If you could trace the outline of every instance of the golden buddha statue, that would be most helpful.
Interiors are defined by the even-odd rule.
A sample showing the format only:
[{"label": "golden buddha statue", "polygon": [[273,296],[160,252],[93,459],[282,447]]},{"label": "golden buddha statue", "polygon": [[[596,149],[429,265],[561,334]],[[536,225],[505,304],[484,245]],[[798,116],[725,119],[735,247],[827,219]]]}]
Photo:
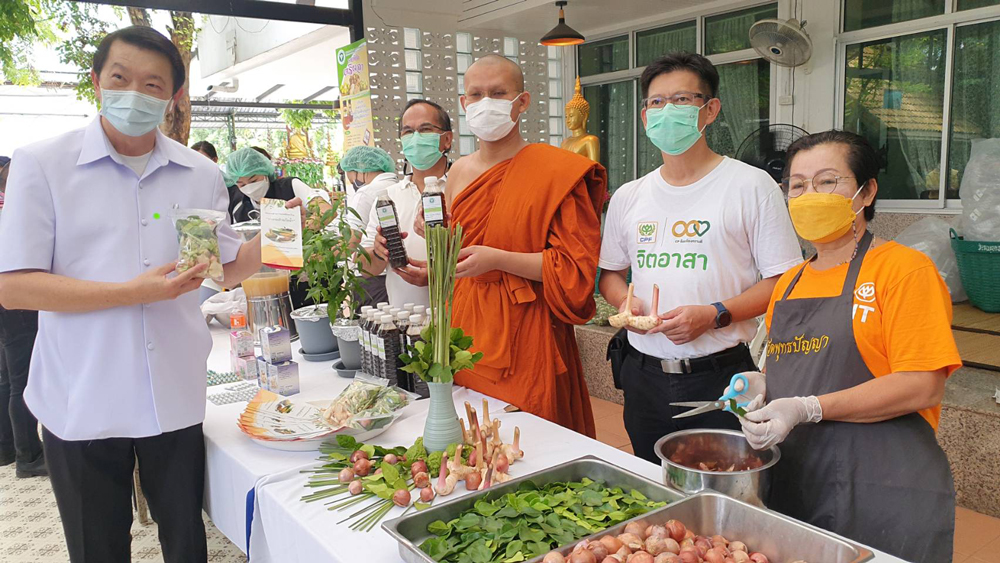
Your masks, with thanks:
[{"label": "golden buddha statue", "polygon": [[312,150],[305,129],[295,129],[288,135],[288,143],[286,147],[285,154],[286,158],[294,160],[303,159],[312,157]]},{"label": "golden buddha statue", "polygon": [[581,93],[581,86],[579,77],[577,77],[575,87],[575,94],[565,106],[565,120],[567,128],[572,134],[562,142],[561,148],[581,155],[596,162],[600,156],[600,142],[597,136],[587,134],[586,127],[589,116],[589,104]]}]

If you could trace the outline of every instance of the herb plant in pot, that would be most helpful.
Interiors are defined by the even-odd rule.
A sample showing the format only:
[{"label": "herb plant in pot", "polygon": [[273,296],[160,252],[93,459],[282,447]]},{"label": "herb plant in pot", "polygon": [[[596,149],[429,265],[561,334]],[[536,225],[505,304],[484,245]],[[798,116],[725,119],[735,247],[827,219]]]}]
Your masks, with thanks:
[{"label": "herb plant in pot", "polygon": [[450,444],[462,442],[463,436],[452,394],[454,375],[464,369],[471,369],[483,356],[482,352],[473,353],[469,351],[473,343],[473,338],[464,334],[461,328],[452,328],[452,305],[455,283],[455,272],[462,239],[462,227],[456,224],[454,231],[440,225],[426,229],[426,241],[428,261],[428,282],[430,308],[433,312],[430,324],[421,334],[421,340],[400,356],[405,371],[419,377],[428,383],[430,394],[430,403],[423,436],[427,451],[444,451]]},{"label": "herb plant in pot", "polygon": [[349,214],[359,218],[357,212],[346,206],[346,198],[338,198],[332,208],[322,213],[311,203],[310,208],[314,215],[307,225],[303,248],[305,258],[302,273],[309,286],[307,295],[314,303],[325,305],[329,323],[322,323],[336,339],[344,369],[355,370],[361,367],[361,361],[357,310],[364,297],[363,280],[355,265],[361,257],[368,259],[368,254],[359,244],[362,233],[353,227],[348,219]]}]

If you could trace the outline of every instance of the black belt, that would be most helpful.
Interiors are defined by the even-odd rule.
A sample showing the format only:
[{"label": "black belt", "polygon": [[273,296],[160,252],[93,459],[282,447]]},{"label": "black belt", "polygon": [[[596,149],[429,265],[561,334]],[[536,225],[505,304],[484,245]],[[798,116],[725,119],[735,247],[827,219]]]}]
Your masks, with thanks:
[{"label": "black belt", "polygon": [[663,359],[645,354],[631,347],[629,351],[631,356],[637,359],[643,367],[652,367],[668,374],[687,374],[706,371],[719,371],[721,368],[744,362],[748,356],[748,347],[742,343],[729,349],[698,358],[680,359]]}]

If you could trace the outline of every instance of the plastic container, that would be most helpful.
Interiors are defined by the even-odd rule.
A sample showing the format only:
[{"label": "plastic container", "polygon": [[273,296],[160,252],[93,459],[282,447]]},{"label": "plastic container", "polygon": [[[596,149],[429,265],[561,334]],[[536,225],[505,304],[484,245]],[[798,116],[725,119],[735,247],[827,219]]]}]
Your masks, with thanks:
[{"label": "plastic container", "polygon": [[382,235],[387,240],[386,244],[389,255],[389,264],[394,268],[406,268],[408,261],[399,225],[398,215],[394,202],[384,193],[376,202],[376,211]]},{"label": "plastic container", "polygon": [[425,228],[437,226],[448,226],[446,205],[444,193],[444,182],[433,176],[428,176],[424,181],[425,187],[421,197],[425,224]]},{"label": "plastic container", "polygon": [[954,249],[962,284],[971,304],[985,312],[996,313],[1000,312],[1000,242],[980,241],[966,241],[963,237],[959,237],[955,229],[950,230],[952,248]]}]

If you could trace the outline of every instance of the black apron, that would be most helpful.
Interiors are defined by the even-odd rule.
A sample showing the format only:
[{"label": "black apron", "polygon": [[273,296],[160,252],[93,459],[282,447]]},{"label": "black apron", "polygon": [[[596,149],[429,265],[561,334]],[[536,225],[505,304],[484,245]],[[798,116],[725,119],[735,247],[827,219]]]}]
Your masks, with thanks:
[{"label": "black apron", "polygon": [[[251,219],[249,213],[257,208],[249,197],[242,193],[236,185],[227,187],[230,198],[229,212],[232,223],[239,223],[247,221]],[[293,199],[295,197],[294,190],[292,186],[292,180],[297,179],[293,177],[284,177],[270,181],[268,191],[261,197],[272,199],[280,199],[286,201]]]},{"label": "black apron", "polygon": [[[949,464],[930,424],[917,413],[912,413],[878,423],[823,422],[796,426],[780,446],[781,458],[774,468],[773,483],[767,506],[774,510],[912,562],[949,562],[953,554],[955,495]],[[852,310],[859,271],[873,238],[869,231],[861,239],[856,257],[851,261],[841,294],[837,297],[788,299],[804,270],[800,270],[773,309],[767,357],[767,399],[827,394],[856,386],[874,378],[862,358],[853,333]]]}]

